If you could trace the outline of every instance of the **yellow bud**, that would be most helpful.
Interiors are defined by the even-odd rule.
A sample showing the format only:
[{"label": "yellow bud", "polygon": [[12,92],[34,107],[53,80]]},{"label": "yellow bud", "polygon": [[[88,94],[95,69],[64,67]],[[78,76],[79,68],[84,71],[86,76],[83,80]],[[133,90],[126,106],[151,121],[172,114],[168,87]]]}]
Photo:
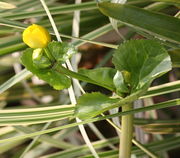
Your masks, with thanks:
[{"label": "yellow bud", "polygon": [[34,48],[45,48],[50,41],[51,41],[51,37],[49,33],[44,27],[34,24],[25,29],[22,36],[23,36],[23,40],[25,44],[26,43],[29,47]]}]

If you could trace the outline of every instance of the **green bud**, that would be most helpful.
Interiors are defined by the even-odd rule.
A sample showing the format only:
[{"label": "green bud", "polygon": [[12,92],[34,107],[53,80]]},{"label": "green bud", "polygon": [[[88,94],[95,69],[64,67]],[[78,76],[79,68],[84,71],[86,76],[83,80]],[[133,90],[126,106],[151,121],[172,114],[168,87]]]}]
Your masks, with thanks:
[{"label": "green bud", "polygon": [[34,49],[32,56],[33,64],[36,68],[43,69],[48,68],[53,64],[51,62],[46,55],[43,49],[41,48],[36,48],[38,49]]},{"label": "green bud", "polygon": [[125,94],[129,93],[129,90],[124,80],[124,78],[122,74],[122,72],[118,71],[117,71],[113,79],[113,82],[116,88],[116,92],[119,96],[124,97],[125,95],[123,94],[127,93]]},{"label": "green bud", "polygon": [[129,84],[130,82],[131,77],[131,73],[127,71],[121,71],[124,79],[125,83]]}]

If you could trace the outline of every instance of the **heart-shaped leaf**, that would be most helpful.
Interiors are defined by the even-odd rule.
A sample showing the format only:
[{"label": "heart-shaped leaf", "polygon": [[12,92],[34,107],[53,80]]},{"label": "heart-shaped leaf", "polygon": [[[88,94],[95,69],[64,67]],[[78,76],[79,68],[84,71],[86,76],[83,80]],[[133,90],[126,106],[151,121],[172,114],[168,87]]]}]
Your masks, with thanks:
[{"label": "heart-shaped leaf", "polygon": [[169,56],[166,50],[161,46],[159,42],[152,40],[132,40],[124,43],[120,45],[118,49],[115,52],[113,58],[113,62],[116,68],[120,71],[126,71],[130,73],[130,78],[129,83],[131,91],[131,94],[141,90],[142,89],[144,90],[143,86],[144,87],[148,88],[148,87],[153,80],[163,74],[170,70],[171,70],[171,61]]}]

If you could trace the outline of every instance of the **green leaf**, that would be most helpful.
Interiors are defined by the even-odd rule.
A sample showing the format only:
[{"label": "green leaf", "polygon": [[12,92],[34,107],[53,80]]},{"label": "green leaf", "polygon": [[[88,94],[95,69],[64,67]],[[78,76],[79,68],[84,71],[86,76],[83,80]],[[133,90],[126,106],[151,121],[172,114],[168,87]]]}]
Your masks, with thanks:
[{"label": "green leaf", "polygon": [[149,133],[158,134],[167,134],[180,133],[180,123],[176,123],[176,121],[175,119],[173,123],[161,123],[147,124],[143,126],[141,126],[145,132]]},{"label": "green leaf", "polygon": [[96,92],[92,93],[88,93],[82,96],[78,99],[77,104],[75,110],[75,116],[79,117],[80,119],[84,119],[93,117],[107,110],[111,104],[117,103],[119,99],[113,99],[106,96],[100,93]]},{"label": "green leaf", "polygon": [[0,56],[3,56],[14,52],[23,50],[28,47],[26,46],[28,45],[26,45],[23,43],[20,43],[16,44],[11,44],[10,46],[4,47],[0,49]]},{"label": "green leaf", "polygon": [[143,91],[145,91],[149,86],[152,81],[156,78],[170,70],[171,70],[171,61],[169,56],[166,50],[157,42],[153,40],[130,40],[132,41],[128,41],[121,45],[119,47],[115,52],[114,56],[113,57],[113,62],[116,68],[120,71],[126,71],[130,73],[130,78],[129,85],[131,89],[131,94],[144,89]]},{"label": "green leaf", "polygon": [[143,96],[142,95],[141,99],[143,98],[147,98],[160,95],[166,94],[174,92],[176,92],[180,91],[180,80],[176,81],[175,81],[160,85],[149,88],[147,93]]},{"label": "green leaf", "polygon": [[13,9],[17,7],[13,4],[4,2],[0,2],[0,9]]},{"label": "green leaf", "polygon": [[[72,13],[73,12],[77,10],[85,10],[83,11],[95,9],[97,8],[96,3],[97,2],[83,2],[85,3],[75,4],[64,5],[60,5],[53,7],[48,8],[50,9],[51,15],[64,14]],[[32,10],[31,12],[27,11],[20,11],[18,12],[13,14],[11,13],[6,14],[1,17],[4,17],[8,19],[13,19],[17,20],[20,19],[24,19],[34,17],[39,17],[46,16],[46,11],[45,13],[44,9],[39,9],[37,10]]]},{"label": "green leaf", "polygon": [[41,79],[45,81],[51,85],[54,89],[59,90],[66,88],[68,88],[71,84],[71,83],[70,79],[66,76],[55,71],[56,70],[50,69],[40,69],[36,68],[33,64],[32,57],[33,49],[29,48],[30,49],[26,49],[26,50],[21,57],[21,60],[24,66],[30,71]]},{"label": "green leaf", "polygon": [[33,64],[36,68],[40,69],[44,69],[49,68],[52,66],[52,63],[42,48],[37,48],[33,50],[32,56]]},{"label": "green leaf", "polygon": [[[155,151],[159,153],[163,153],[165,151],[169,151],[173,149],[176,149],[180,147],[180,136],[169,136],[171,137],[166,137],[161,140],[156,141],[143,145],[147,148],[152,151]],[[119,150],[117,149],[108,151],[98,152],[99,157],[104,158],[117,158],[119,155]],[[61,155],[59,154],[66,153],[65,157],[63,154],[62,158],[66,158],[67,157],[66,155],[74,154],[74,152],[72,153],[68,150],[64,151],[66,152],[58,152],[54,154],[52,154],[42,157],[45,158],[58,158],[58,156],[61,157]],[[132,154],[137,155],[135,156],[140,157],[147,156],[147,154],[143,152],[143,151],[138,148],[134,146],[132,148]],[[84,156],[79,156],[82,158],[93,158],[95,157],[91,154]],[[78,151],[82,150],[81,151],[85,148],[80,147],[82,148],[80,149],[77,149],[76,154],[78,155],[81,153]],[[154,158],[156,157],[152,157],[150,158]],[[162,156],[158,157],[159,158]],[[164,155],[163,157],[165,157]]]},{"label": "green leaf", "polygon": [[31,72],[30,72],[25,69],[23,70],[12,77],[4,83],[1,85],[0,86],[0,94],[7,90],[11,87],[15,85],[17,83],[23,80],[24,79],[29,77],[30,75],[31,77]]},{"label": "green leaf", "polygon": [[86,120],[80,122],[72,123],[61,126],[56,127],[45,130],[32,133],[19,136],[7,138],[8,139],[2,139],[1,138],[0,143],[5,143],[5,142],[21,140],[27,138],[34,137],[40,135],[57,131],[68,128],[74,127],[78,125],[85,124],[92,122],[99,121],[115,117],[120,116],[122,116],[136,113],[143,112],[151,110],[155,110],[175,106],[180,105],[180,99],[174,99],[176,100],[171,100],[163,103],[155,104],[150,106],[142,107],[144,108],[139,108],[124,112],[117,113],[112,115],[103,116]]},{"label": "green leaf", "polygon": [[74,54],[77,52],[74,46],[71,44],[63,42],[61,43],[56,41],[52,41],[54,42],[50,42],[48,45],[48,48],[52,55],[55,59],[57,61],[61,63],[63,63],[68,59]]},{"label": "green leaf", "polygon": [[101,85],[104,84],[102,85],[107,85],[109,88],[109,86],[113,88],[115,88],[113,81],[113,78],[116,73],[116,70],[112,68],[104,67],[102,68],[98,68],[90,70],[84,69],[80,69],[79,72],[81,74],[85,76],[86,76],[94,81],[95,81]]},{"label": "green leaf", "polygon": [[72,117],[74,112],[74,105],[66,105],[54,106],[49,105],[48,107],[35,108],[21,109],[4,110],[0,110],[0,126],[11,125],[19,125],[36,124],[43,123],[51,121],[61,120],[63,119]]},{"label": "green leaf", "polygon": [[180,23],[180,19],[166,15],[159,13],[150,11],[133,6],[129,5],[125,5],[103,2],[105,3],[99,3],[99,8],[101,12],[107,16],[108,16],[121,21],[123,23],[136,29],[136,28],[146,32],[159,38],[160,39],[167,40],[175,43],[180,44],[180,28],[179,30]]}]

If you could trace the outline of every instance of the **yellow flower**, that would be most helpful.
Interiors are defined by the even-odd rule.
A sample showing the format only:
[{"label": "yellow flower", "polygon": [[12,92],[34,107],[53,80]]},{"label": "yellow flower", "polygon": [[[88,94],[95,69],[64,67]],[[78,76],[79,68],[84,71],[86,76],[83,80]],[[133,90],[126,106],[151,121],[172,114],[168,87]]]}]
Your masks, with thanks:
[{"label": "yellow flower", "polygon": [[44,27],[34,24],[25,29],[22,36],[23,36],[23,40],[25,44],[26,43],[29,47],[34,48],[45,48],[50,41],[51,41],[51,37],[49,33]]}]

